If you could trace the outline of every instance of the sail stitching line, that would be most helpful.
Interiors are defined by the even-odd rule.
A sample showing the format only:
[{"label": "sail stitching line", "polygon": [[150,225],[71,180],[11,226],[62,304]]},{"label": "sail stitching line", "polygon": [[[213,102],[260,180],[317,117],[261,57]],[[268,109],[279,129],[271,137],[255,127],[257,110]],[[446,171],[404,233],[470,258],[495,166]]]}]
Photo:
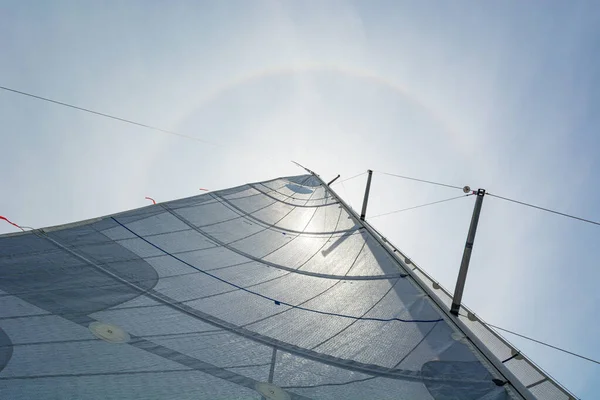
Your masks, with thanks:
[{"label": "sail stitching line", "polygon": [[[296,207],[305,208],[316,208],[321,207],[325,205],[330,205],[337,204],[340,202],[331,203],[327,204],[311,205],[304,204],[306,205],[299,205],[292,203],[284,201],[268,194],[268,193],[264,192],[256,186],[253,184],[249,185],[258,191],[265,196],[270,198],[283,204],[284,204]],[[317,201],[321,199],[316,199],[312,201]],[[279,194],[281,194],[285,196],[285,194],[281,193]],[[305,200],[303,199],[298,199],[301,200]],[[288,198],[290,197],[289,195]],[[325,199],[327,198],[322,198]]]},{"label": "sail stitching line", "polygon": [[[303,348],[241,328],[218,318],[188,306],[174,304],[175,300],[163,294],[152,289],[146,290],[107,270],[100,265],[90,260],[49,237],[42,231],[34,231],[35,234],[50,241],[55,245],[108,275],[139,291],[141,295],[145,295],[152,298],[193,317],[251,340],[281,349],[292,354],[298,354],[299,356],[341,368],[398,379],[421,382],[426,380],[451,382],[455,380],[442,378],[424,377],[418,372],[406,370],[397,370],[391,371],[387,368],[359,363],[355,361],[342,359]],[[91,322],[95,320],[87,316],[82,316],[79,318],[71,317],[70,320],[81,325],[86,325],[82,322]],[[80,321],[81,317],[86,321]],[[459,382],[466,382],[464,379]]]},{"label": "sail stitching line", "polygon": [[[359,280],[372,280],[391,279],[401,277],[406,274],[379,275],[371,276],[344,276],[318,273],[296,269],[273,263],[251,255],[217,239],[206,232],[195,226],[178,214],[172,214],[177,218],[216,243],[220,244],[220,246],[247,258],[265,265],[299,274],[313,276],[328,279]],[[177,258],[174,254],[168,252],[158,247],[143,237],[138,235],[112,217],[118,224],[119,224],[149,244],[172,257]],[[162,205],[167,211],[171,211],[166,205]]]},{"label": "sail stitching line", "polygon": [[[113,217],[110,217],[116,222],[124,228],[157,249],[186,265],[214,278],[215,279],[249,293],[273,302],[278,302],[282,305],[284,305],[309,312],[314,312],[323,315],[335,316],[344,318],[355,319],[361,319],[354,316],[343,314],[334,313],[316,310],[294,305],[293,304],[277,300],[268,296],[266,296],[257,292],[246,289],[239,285],[228,281],[206,271],[201,270],[193,265],[183,260],[176,256],[171,254],[167,251],[138,235],[133,231],[121,223]],[[412,319],[390,318],[375,318],[369,317],[367,318],[362,318],[362,320],[385,322],[397,321],[399,322],[430,323],[441,321],[443,319],[434,319],[436,320],[428,319]]]},{"label": "sail stitching line", "polygon": [[[252,215],[254,213],[262,209],[277,203],[277,201],[266,206],[258,210],[256,210],[251,213],[247,213],[242,209],[238,207],[227,199],[223,198],[216,194],[213,194],[213,197],[218,198],[225,204],[229,206],[234,211],[239,213],[243,216],[246,216],[260,224],[267,226],[275,230],[288,232],[293,233],[318,236],[319,235],[326,235],[339,233],[343,233],[353,230],[345,230],[326,232],[304,232],[275,226],[264,221]],[[334,204],[325,204],[314,208],[327,207]]]},{"label": "sail stitching line", "polygon": [[[271,318],[285,313],[296,308],[297,307],[307,303],[317,298],[335,287],[343,281],[339,280],[338,281],[324,290],[317,294],[303,301],[296,305],[296,307],[287,309],[271,315],[265,317],[247,324],[242,325],[240,326],[245,327],[259,323]],[[363,245],[350,266],[348,270],[350,270],[354,265],[364,247],[364,243]]]}]

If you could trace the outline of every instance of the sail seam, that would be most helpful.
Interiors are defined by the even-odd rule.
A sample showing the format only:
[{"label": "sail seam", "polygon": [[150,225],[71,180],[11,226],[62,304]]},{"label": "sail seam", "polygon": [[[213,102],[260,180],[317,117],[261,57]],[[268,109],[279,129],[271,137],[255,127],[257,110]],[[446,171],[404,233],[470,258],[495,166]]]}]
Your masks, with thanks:
[{"label": "sail seam", "polygon": [[[251,255],[217,239],[201,229],[193,225],[183,217],[173,212],[174,216],[216,243],[225,248],[242,256],[257,262],[276,268],[300,274],[328,279],[357,280],[371,280],[392,279],[404,276],[406,274],[379,275],[373,276],[344,276],[318,273],[296,269],[273,263]],[[118,223],[126,229],[133,233],[141,239],[168,255],[175,258],[175,255],[164,250],[158,247],[143,237],[136,234],[120,222],[113,218]],[[165,209],[170,212],[170,210],[167,206],[162,205]]]},{"label": "sail seam", "polygon": [[[146,290],[107,270],[98,264],[70,249],[39,231],[34,231],[34,233],[50,241],[62,249],[117,280],[139,291],[141,295],[145,295],[179,311],[213,325],[254,341],[265,344],[271,347],[275,346],[289,353],[345,369],[357,371],[379,376],[386,376],[391,378],[421,382],[425,380],[448,382],[468,382],[471,380],[459,380],[442,378],[424,377],[419,371],[397,370],[391,371],[387,368],[374,365],[365,364],[351,360],[342,359],[306,349],[238,327],[228,322],[188,306],[175,304],[176,300],[153,289]],[[95,319],[86,316],[70,316],[69,320],[84,326]],[[472,382],[482,382],[477,379]]]}]

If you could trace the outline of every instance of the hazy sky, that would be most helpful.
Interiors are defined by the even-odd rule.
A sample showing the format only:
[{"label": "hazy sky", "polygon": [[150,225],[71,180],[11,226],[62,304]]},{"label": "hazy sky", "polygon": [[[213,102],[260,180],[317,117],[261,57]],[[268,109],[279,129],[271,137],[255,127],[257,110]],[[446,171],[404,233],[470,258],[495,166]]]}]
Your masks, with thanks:
[{"label": "hazy sky", "polygon": [[[148,205],[145,195],[161,201],[199,194],[198,188],[218,189],[271,178],[305,173],[289,161],[296,160],[329,179],[339,173],[346,177],[371,169],[478,188],[600,221],[600,134],[600,3],[575,1],[362,1],[220,1],[106,1],[0,1],[0,85],[33,93],[196,137],[212,144],[184,139],[0,91],[1,194],[0,213],[23,225],[38,227],[59,224]],[[598,359],[600,355],[599,288],[600,228],[486,197],[463,300],[485,320]],[[371,222],[446,287],[453,290],[474,200],[469,198],[375,219]],[[591,399],[600,389],[600,367],[507,335],[512,342],[578,396]],[[372,215],[459,195],[456,191],[402,180],[375,173],[368,214]],[[364,176],[335,186],[340,194],[359,209],[365,182]],[[13,226],[2,224],[0,233],[13,232]]]}]

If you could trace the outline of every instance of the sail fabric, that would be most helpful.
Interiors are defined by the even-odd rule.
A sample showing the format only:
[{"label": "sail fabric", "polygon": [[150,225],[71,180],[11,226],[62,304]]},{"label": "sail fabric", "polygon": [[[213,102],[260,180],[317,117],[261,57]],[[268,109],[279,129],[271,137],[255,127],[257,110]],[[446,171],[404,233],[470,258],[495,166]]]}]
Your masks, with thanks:
[{"label": "sail fabric", "polygon": [[446,322],[444,315],[395,259],[382,247],[315,176],[304,175],[271,180],[158,204],[94,220],[0,237],[0,397],[8,399],[342,399],[472,399],[501,400],[519,397],[506,385],[498,384],[496,373],[463,335]]}]

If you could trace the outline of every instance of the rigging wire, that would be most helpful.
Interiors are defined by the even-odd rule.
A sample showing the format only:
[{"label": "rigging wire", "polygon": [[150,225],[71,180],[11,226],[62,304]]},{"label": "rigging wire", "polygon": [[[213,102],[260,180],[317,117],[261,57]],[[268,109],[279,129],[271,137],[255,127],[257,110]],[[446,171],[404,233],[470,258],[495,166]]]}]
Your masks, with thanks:
[{"label": "rigging wire", "polygon": [[367,173],[366,171],[359,174],[353,176],[349,178],[348,178],[335,182],[329,186],[337,185],[336,184],[348,181],[355,178],[359,177]]},{"label": "rigging wire", "polygon": [[348,200],[347,200],[349,205],[352,210],[353,208],[353,207],[352,203],[345,186],[343,182],[344,181],[341,181],[342,187],[346,196]]},{"label": "rigging wire", "polygon": [[554,349],[568,354],[597,364],[600,364],[600,361],[595,360],[591,358],[578,354],[556,346],[547,343],[518,333],[483,321],[480,321],[484,324],[492,328],[512,334],[517,336],[534,342]]},{"label": "rigging wire", "polygon": [[471,193],[463,195],[459,196],[445,199],[420,205],[402,209],[397,210],[380,214],[369,217],[368,219],[371,219],[396,213],[400,213],[401,212],[419,208],[431,205],[433,205],[458,199],[474,195]]},{"label": "rigging wire", "polygon": [[17,90],[2,86],[0,86],[0,89],[25,96],[71,108],[89,113],[119,121],[164,133],[177,136],[188,139],[215,146],[216,144],[199,138],[160,128],[127,119],[104,113],[85,108],[70,104],[29,93]]},{"label": "rigging wire", "polygon": [[[501,327],[481,321],[482,323],[491,328],[497,329],[520,337],[565,353],[585,360],[593,363],[600,364],[600,361],[581,355],[559,347],[550,344]],[[528,203],[523,202],[493,194],[489,192],[485,194],[495,197],[520,204],[526,206],[542,210],[596,225],[600,225],[600,223],[571,215],[533,205]],[[369,219],[406,211],[413,209],[436,204],[476,194],[474,192],[464,195],[451,198],[404,209],[376,215],[369,218]],[[464,189],[457,186],[449,185],[437,182],[430,181],[404,176],[378,171],[374,171],[382,174],[420,182],[452,188],[461,189]]]},{"label": "rigging wire", "polygon": [[338,181],[334,182],[331,186],[332,186],[339,183],[341,184],[347,199],[348,203],[353,210],[353,208],[352,203],[349,196],[348,192],[344,184],[344,182],[348,181],[361,176],[367,173],[367,171],[361,173],[345,179]]},{"label": "rigging wire", "polygon": [[[155,127],[129,120],[91,110],[35,95],[0,86],[1,89],[23,95],[64,106],[105,117],[154,130],[198,141],[209,144],[214,144],[204,140]],[[482,321],[480,321],[489,327],[515,335],[522,338],[585,360],[593,363],[600,364],[600,361],[596,360],[547,343],[507,329]],[[594,221],[549,209],[513,199],[493,194],[488,192],[488,195],[504,200],[577,220],[596,225],[600,225],[600,222]],[[376,215],[369,218],[374,218],[441,203],[473,195],[473,193],[467,194],[421,205]],[[394,174],[378,171],[374,171],[382,174],[420,182],[462,190],[461,187]],[[364,172],[335,183],[341,183],[345,190],[344,182],[355,178],[365,174]],[[294,307],[293,305],[281,302],[281,304],[308,311],[316,311],[302,307]],[[323,314],[341,316],[349,318],[362,319],[350,316],[323,312]],[[23,230],[22,227],[13,223],[4,217],[0,217],[1,218]],[[403,321],[397,318],[385,319],[388,321],[394,320]],[[372,319],[375,320],[385,320],[383,319]]]},{"label": "rigging wire", "polygon": [[531,204],[516,200],[497,195],[488,192],[487,195],[518,204],[533,208],[563,216],[584,222],[596,225],[600,225],[600,222],[598,222],[575,216],[557,211],[545,208]]},{"label": "rigging wire", "polygon": [[[104,117],[168,134],[173,135],[211,145],[216,145],[216,144],[199,138],[164,129],[127,119],[67,103],[10,88],[0,85],[0,89],[25,96],[67,107]],[[584,222],[600,226],[600,222],[590,220],[538,206],[520,201],[489,193],[488,195],[519,204],[574,219]],[[419,182],[461,190],[464,188],[458,186],[395,174],[379,171],[374,171],[386,175]],[[341,183],[362,175],[367,172],[365,172],[335,183]],[[387,214],[370,217],[373,218]],[[395,212],[400,212],[405,210],[399,210]]]},{"label": "rigging wire", "polygon": [[376,172],[381,173],[381,174],[400,178],[410,180],[441,186],[456,189],[463,190],[463,187],[461,187],[453,185],[431,181],[416,178],[395,174],[389,173],[381,171],[373,171]]},{"label": "rigging wire", "polygon": [[[600,222],[580,217],[550,209],[538,206],[528,203],[487,192],[487,195],[518,204],[537,209],[551,213],[574,219],[579,221],[588,223],[600,226]],[[434,185],[463,190],[461,187],[438,182],[430,181],[406,176],[379,171],[374,171],[386,175],[400,178],[410,180],[426,183]],[[398,210],[399,212],[404,210]]]}]

